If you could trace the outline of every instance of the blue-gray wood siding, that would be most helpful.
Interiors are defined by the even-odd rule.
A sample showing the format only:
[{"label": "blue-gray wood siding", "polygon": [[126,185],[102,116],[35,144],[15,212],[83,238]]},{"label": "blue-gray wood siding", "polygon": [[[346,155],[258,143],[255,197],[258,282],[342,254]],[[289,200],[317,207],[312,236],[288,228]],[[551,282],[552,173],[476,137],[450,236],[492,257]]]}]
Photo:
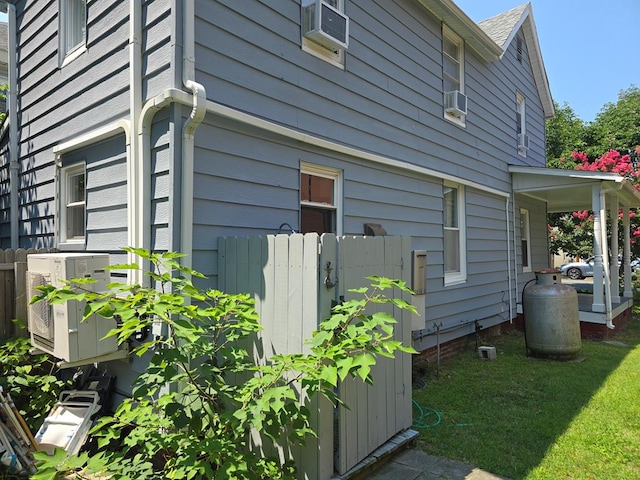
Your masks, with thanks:
[{"label": "blue-gray wood siding", "polygon": [[513,269],[513,218],[505,198],[469,187],[465,189],[466,221],[467,281],[460,285],[444,286],[443,183],[441,179],[389,167],[373,166],[362,160],[300,144],[282,138],[270,137],[250,127],[242,128],[208,117],[198,131],[194,189],[194,235],[193,264],[200,271],[216,281],[217,270],[216,255],[218,237],[231,235],[246,236],[276,233],[280,223],[289,223],[295,230],[299,230],[299,183],[300,161],[338,169],[342,174],[344,235],[363,235],[365,223],[381,223],[390,235],[412,236],[414,248],[427,250],[427,300],[424,335],[428,343],[436,319],[446,326],[471,325],[478,319],[485,328],[509,319],[509,257]]},{"label": "blue-gray wood siding", "polygon": [[[62,67],[58,51],[59,37],[59,1],[42,1],[22,0],[16,3],[18,38],[18,70],[20,99],[18,117],[20,132],[20,246],[29,247],[54,246],[54,159],[51,151],[54,146],[119,119],[129,119],[130,96],[129,41],[129,2],[119,0],[87,2],[87,38],[86,51]],[[143,100],[154,96],[175,85],[175,41],[176,31],[173,0],[146,0],[142,5],[142,86]],[[103,229],[91,229],[91,221],[101,222],[96,212],[89,212],[88,239],[87,248],[104,249],[109,236]],[[118,211],[120,196],[107,196],[100,199],[102,209]],[[101,186],[87,183],[87,192],[99,194]],[[119,232],[110,248],[123,246]],[[114,182],[127,181],[121,175]],[[120,189],[126,189],[126,184],[120,183]]]},{"label": "blue-gray wood siding", "polygon": [[125,136],[121,134],[99,143],[75,150],[61,156],[62,166],[68,166],[80,162],[84,162],[86,175],[86,233],[87,243],[86,247],[87,251],[110,253],[112,263],[122,263],[127,260],[120,248],[127,245],[127,218],[128,214],[126,148]]},{"label": "blue-gray wood siding", "polygon": [[10,204],[10,184],[9,179],[10,173],[8,145],[8,135],[4,135],[0,141],[0,248],[3,249],[11,248]]},{"label": "blue-gray wood siding", "polygon": [[[507,164],[544,165],[544,120],[527,54],[523,64],[517,63],[512,44],[502,60],[487,64],[466,47],[465,55],[465,86],[469,107],[465,129],[443,119],[442,68],[442,24],[413,1],[387,2],[347,2],[346,11],[350,18],[350,46],[346,54],[344,71],[302,50],[300,35],[300,2],[292,0],[275,2],[208,2],[196,11],[197,79],[204,84],[211,99],[294,128],[365,150],[429,168],[503,191],[511,191]],[[526,158],[518,156],[515,114],[517,92],[525,96],[527,103],[527,129],[533,143]]]}]

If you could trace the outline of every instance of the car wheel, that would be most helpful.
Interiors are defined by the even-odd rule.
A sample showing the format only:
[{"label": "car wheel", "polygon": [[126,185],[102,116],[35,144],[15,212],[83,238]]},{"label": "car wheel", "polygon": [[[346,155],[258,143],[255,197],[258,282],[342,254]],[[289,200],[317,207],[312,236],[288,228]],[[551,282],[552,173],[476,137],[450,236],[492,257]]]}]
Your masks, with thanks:
[{"label": "car wheel", "polygon": [[576,280],[584,278],[580,269],[575,267],[573,267],[567,270],[567,277],[573,280]]}]

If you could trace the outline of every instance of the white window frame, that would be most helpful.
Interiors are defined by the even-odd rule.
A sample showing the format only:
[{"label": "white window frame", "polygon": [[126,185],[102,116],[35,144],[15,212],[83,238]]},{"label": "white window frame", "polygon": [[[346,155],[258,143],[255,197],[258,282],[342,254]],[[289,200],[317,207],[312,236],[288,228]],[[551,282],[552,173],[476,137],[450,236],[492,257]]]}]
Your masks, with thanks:
[{"label": "white window frame", "polygon": [[526,99],[522,94],[518,93],[516,95],[516,140],[518,153],[525,158],[527,155],[527,149],[520,146],[518,138],[519,134],[524,134],[525,136],[527,132],[526,127]]},{"label": "white window frame", "polygon": [[61,66],[66,65],[86,51],[87,23],[87,0],[59,0],[59,42],[60,62]]},{"label": "white window frame", "polygon": [[[466,224],[465,191],[464,185],[452,182],[444,182],[443,187],[443,258],[444,280],[445,286],[458,284],[466,282],[467,277]],[[458,242],[459,270],[446,272],[446,256],[447,242],[445,238],[445,232],[448,230],[454,230],[458,232]],[[456,203],[457,225],[454,227],[447,227],[445,219],[446,215],[445,192],[446,188],[452,188],[456,189]]]},{"label": "white window frame", "polygon": [[[333,51],[305,37],[301,27],[301,44],[302,50],[325,61],[330,64],[341,69],[345,69],[345,50],[340,49]],[[345,0],[324,0],[336,9],[344,14]],[[304,8],[313,2],[313,0],[301,0],[301,15],[303,15]],[[303,25],[303,20],[301,17],[301,25]]]},{"label": "white window frame", "polygon": [[[321,204],[307,201],[303,201],[300,194],[300,205],[331,210],[335,211],[335,223],[336,235],[342,235],[343,229],[343,223],[342,214],[343,208],[342,185],[342,172],[338,169],[302,162],[300,163],[300,173],[299,177],[304,174],[327,178],[333,180],[334,189],[333,194],[334,201],[333,205]],[[301,217],[299,223],[301,226]]]},{"label": "white window frame", "polygon": [[[520,231],[521,237],[520,241],[522,260],[522,266],[523,272],[532,272],[531,255],[530,215],[528,210],[521,208],[520,211]],[[524,247],[524,241],[526,241],[526,253]]]},{"label": "white window frame", "polygon": [[[453,78],[445,72],[445,65],[447,57],[458,64],[458,70],[459,78],[457,79],[459,91],[464,94],[465,90],[464,76],[465,72],[465,57],[464,53],[465,45],[463,39],[452,31],[447,25],[442,24],[442,54],[443,96],[449,90],[445,85],[445,77]],[[466,126],[466,115],[456,115],[450,112],[444,111],[444,101],[443,103],[443,118],[456,124],[462,126]],[[459,58],[455,59],[446,53],[445,44],[446,39],[447,40],[457,45]]]},{"label": "white window frame", "polygon": [[[58,247],[62,249],[71,250],[80,250],[85,248],[86,240],[87,215],[86,208],[86,189],[87,181],[86,164],[83,162],[66,167],[60,169],[58,190],[59,198]],[[83,206],[83,234],[68,238],[68,223],[69,219],[68,208],[75,208]],[[81,174],[84,178],[84,198],[79,201],[72,202],[70,198],[72,187],[72,179],[76,177]]]}]

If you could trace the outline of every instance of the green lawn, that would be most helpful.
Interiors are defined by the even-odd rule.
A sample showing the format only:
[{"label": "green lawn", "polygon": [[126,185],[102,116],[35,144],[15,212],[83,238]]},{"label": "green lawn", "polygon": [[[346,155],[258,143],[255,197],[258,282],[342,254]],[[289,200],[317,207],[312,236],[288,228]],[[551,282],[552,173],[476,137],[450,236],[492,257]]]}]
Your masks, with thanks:
[{"label": "green lawn", "polygon": [[414,390],[414,419],[423,410],[418,447],[429,453],[468,462],[488,471],[515,479],[572,479],[619,480],[640,478],[640,320],[636,317],[613,339],[626,345],[585,341],[579,354],[583,361],[565,362],[535,359],[526,356],[523,334],[513,333],[483,339],[481,344],[496,346],[497,361],[483,361],[478,359],[473,345],[461,355],[442,362],[437,376],[434,366],[428,366],[424,387]]}]

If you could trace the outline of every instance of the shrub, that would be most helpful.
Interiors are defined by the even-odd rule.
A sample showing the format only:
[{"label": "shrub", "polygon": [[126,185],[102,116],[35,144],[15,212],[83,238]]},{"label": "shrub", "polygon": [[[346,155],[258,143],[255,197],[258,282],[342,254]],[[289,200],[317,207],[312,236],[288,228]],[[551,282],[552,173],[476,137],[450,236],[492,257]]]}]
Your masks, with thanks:
[{"label": "shrub", "polygon": [[69,383],[57,378],[58,368],[49,355],[43,353],[34,355],[30,354],[31,344],[28,338],[17,337],[4,340],[0,345],[0,384],[5,392],[9,393],[31,431],[35,434],[58,398],[59,392],[68,387]]},{"label": "shrub", "polygon": [[[254,429],[273,441],[300,443],[313,432],[309,424],[310,413],[300,395],[323,395],[335,403],[339,401],[334,392],[339,382],[350,375],[371,383],[370,370],[378,355],[393,357],[397,351],[412,353],[413,349],[393,339],[394,318],[388,312],[367,313],[368,305],[390,303],[400,308],[413,310],[412,306],[401,300],[387,297],[381,292],[393,288],[409,291],[404,282],[371,276],[371,287],[356,290],[362,298],[337,305],[309,341],[310,354],[275,355],[263,363],[254,363],[247,349],[261,327],[251,298],[248,294],[231,295],[213,289],[201,290],[190,279],[203,275],[180,265],[178,253],[155,253],[127,248],[149,262],[152,267],[148,275],[154,288],[111,284],[107,293],[91,293],[81,287],[90,280],[75,280],[63,288],[44,287],[41,297],[53,303],[74,300],[87,300],[85,315],[96,313],[107,318],[117,317],[119,325],[109,334],[117,336],[119,343],[127,342],[137,331],[162,322],[168,335],[144,341],[133,350],[134,354],[151,356],[148,366],[133,386],[132,397],[120,404],[112,416],[101,418],[91,432],[97,441],[97,452],[70,458],[58,451],[53,457],[37,456],[42,462],[34,479],[52,479],[59,472],[73,472],[80,477],[86,473],[94,473],[114,479],[294,479],[295,467],[289,462],[281,463],[278,458],[265,457],[249,447],[249,430]],[[117,265],[111,268],[139,269],[137,265]]]}]

